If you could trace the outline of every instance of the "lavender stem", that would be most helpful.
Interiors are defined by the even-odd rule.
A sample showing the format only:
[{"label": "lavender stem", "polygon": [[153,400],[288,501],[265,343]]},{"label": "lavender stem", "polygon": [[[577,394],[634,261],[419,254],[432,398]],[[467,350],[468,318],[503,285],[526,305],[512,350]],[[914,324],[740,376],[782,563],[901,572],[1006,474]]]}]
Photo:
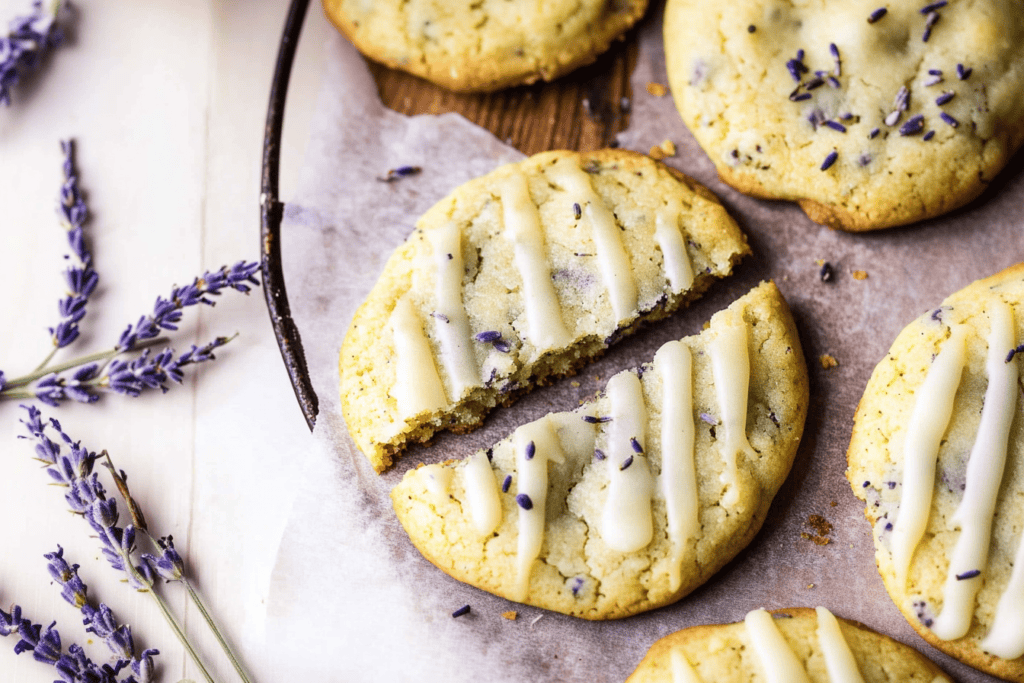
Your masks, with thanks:
[{"label": "lavender stem", "polygon": [[231,663],[240,679],[245,683],[251,683],[251,679],[247,675],[240,662],[229,645],[208,611],[200,597],[187,579],[182,578],[181,582],[185,587],[188,594],[214,636]]},{"label": "lavender stem", "polygon": [[[51,367],[44,367],[24,376],[4,382],[4,389],[0,391],[0,399],[9,398],[8,390],[25,386],[47,375],[58,373],[74,368],[101,361],[109,360],[126,351],[115,348],[109,350],[73,359]],[[168,343],[168,339],[164,337],[138,341],[132,350],[138,351],[155,346]],[[30,398],[36,396],[32,394]]]}]

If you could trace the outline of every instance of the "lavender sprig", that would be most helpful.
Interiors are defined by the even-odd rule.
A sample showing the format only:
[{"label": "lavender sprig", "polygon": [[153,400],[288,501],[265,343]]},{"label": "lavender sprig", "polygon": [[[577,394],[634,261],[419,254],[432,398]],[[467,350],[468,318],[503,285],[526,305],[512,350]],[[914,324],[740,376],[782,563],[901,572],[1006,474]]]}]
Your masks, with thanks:
[{"label": "lavender sprig", "polygon": [[[30,436],[25,438],[36,440],[35,457],[45,464],[47,473],[56,484],[66,487],[65,499],[73,512],[82,515],[96,533],[102,544],[101,551],[112,567],[125,575],[130,585],[151,596],[179,640],[207,681],[213,683],[212,678],[178,621],[157,591],[153,590],[157,574],[145,558],[136,566],[132,557],[136,550],[136,527],[133,523],[122,527],[118,525],[119,513],[116,499],[106,497],[106,492],[94,468],[98,455],[72,440],[62,429],[59,422],[52,418],[45,424],[39,410],[33,406],[24,406],[28,418],[21,420]],[[67,453],[61,445],[49,437],[45,431],[51,426],[68,449]],[[119,485],[124,485],[124,476],[121,472]]]},{"label": "lavender sprig", "polygon": [[9,24],[9,34],[5,37],[0,35],[0,104],[10,105],[10,90],[19,80],[22,75],[38,67],[47,51],[58,46],[62,39],[62,34],[56,23],[57,17],[64,5],[64,0],[51,0],[45,8],[42,0],[34,0],[30,14],[14,18]]},{"label": "lavender sprig", "polygon": [[153,657],[160,653],[155,649],[147,649],[137,656],[130,627],[126,625],[119,625],[112,611],[107,605],[100,603],[97,608],[93,606],[87,594],[87,587],[78,575],[79,564],[70,565],[63,557],[63,550],[59,545],[57,551],[46,555],[50,575],[62,588],[61,595],[66,601],[81,612],[86,631],[94,634],[103,640],[115,657],[115,662],[112,667],[115,674],[128,667],[135,675],[123,679],[121,683],[150,683],[153,679]]},{"label": "lavender sprig", "polygon": [[40,366],[45,368],[55,351],[72,343],[79,337],[78,323],[85,317],[88,298],[95,291],[98,281],[98,275],[92,265],[92,258],[84,238],[83,226],[88,216],[88,209],[80,191],[74,161],[74,146],[72,140],[60,142],[64,156],[63,169],[65,181],[61,187],[59,209],[72,253],[68,258],[75,262],[64,272],[69,294],[58,302],[61,319],[56,327],[50,329],[54,350]]}]

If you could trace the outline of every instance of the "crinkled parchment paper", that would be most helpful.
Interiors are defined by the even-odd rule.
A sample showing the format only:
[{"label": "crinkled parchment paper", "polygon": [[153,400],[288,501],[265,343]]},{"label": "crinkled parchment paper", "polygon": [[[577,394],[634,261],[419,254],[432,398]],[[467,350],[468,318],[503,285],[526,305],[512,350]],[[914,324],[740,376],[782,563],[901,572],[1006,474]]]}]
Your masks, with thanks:
[{"label": "crinkled parchment paper", "polygon": [[[287,208],[283,234],[287,287],[321,404],[314,444],[277,560],[268,607],[268,653],[278,680],[355,681],[503,681],[624,680],[657,638],[690,625],[740,620],[750,609],[821,605],[920,648],[960,681],[992,681],[928,647],[904,621],[885,592],[876,571],[869,527],[845,480],[845,453],[855,407],[872,369],[903,326],[951,292],[1020,260],[1023,184],[1019,157],[977,203],[940,219],[872,234],[848,235],[813,224],[793,204],[756,201],[724,187],[676,113],[671,96],[654,97],[645,90],[648,82],[666,83],[658,7],[640,28],[641,53],[634,73],[631,126],[618,138],[623,147],[645,151],[669,138],[679,153],[666,161],[715,190],[748,235],[755,254],[692,307],[622,343],[576,378],[532,393],[470,435],[438,437],[431,447],[412,449],[384,476],[377,477],[347,435],[337,401],[337,351],[352,315],[377,278],[389,253],[410,233],[417,216],[459,184],[523,156],[457,115],[406,118],[383,108],[361,57],[342,38],[333,38],[298,195]],[[810,370],[812,399],[803,441],[791,474],[773,504],[767,522],[752,544],[707,584],[673,606],[616,622],[592,623],[510,603],[452,580],[418,555],[393,515],[387,492],[414,464],[467,455],[508,434],[516,425],[552,410],[572,409],[616,371],[646,361],[664,341],[699,332],[704,321],[765,278],[776,280],[794,311]],[[404,164],[422,167],[423,173],[388,184],[375,179]],[[813,514],[833,525],[827,536],[809,524]],[[833,281],[819,279],[820,260],[833,264]],[[451,611],[471,604],[472,614],[453,620]],[[825,370],[818,358],[833,355],[839,365]],[[514,622],[500,616],[509,609],[519,612]]]}]

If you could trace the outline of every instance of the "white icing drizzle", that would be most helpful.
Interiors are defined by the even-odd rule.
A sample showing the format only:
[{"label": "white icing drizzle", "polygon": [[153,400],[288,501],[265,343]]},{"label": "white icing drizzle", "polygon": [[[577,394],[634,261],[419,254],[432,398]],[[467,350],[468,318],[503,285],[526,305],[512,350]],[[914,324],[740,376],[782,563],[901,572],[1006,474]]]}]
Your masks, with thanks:
[{"label": "white icing drizzle", "polygon": [[904,465],[901,500],[891,543],[893,560],[897,584],[901,590],[906,587],[911,559],[927,525],[933,492],[936,462],[941,439],[950,421],[955,395],[959,385],[965,361],[965,347],[966,329],[959,324],[951,328],[951,335],[942,346],[916,395],[916,400],[907,429],[904,445]]},{"label": "white icing drizzle", "polygon": [[601,520],[601,536],[610,548],[623,552],[635,552],[647,546],[653,538],[653,520],[651,502],[654,487],[646,456],[633,447],[634,442],[642,450],[644,446],[647,417],[640,379],[633,372],[623,371],[612,377],[605,388],[611,405],[606,459],[609,482]]},{"label": "white icing drizzle", "polygon": [[592,237],[596,248],[599,265],[617,323],[635,314],[638,306],[638,295],[631,264],[623,243],[620,230],[614,216],[594,190],[589,176],[570,159],[554,164],[547,172],[549,177],[564,189],[581,207],[583,213],[592,230]]},{"label": "white icing drizzle", "polygon": [[676,197],[669,197],[666,204],[660,207],[656,214],[656,220],[655,239],[662,253],[667,278],[672,291],[678,293],[689,289],[693,281],[693,269],[686,248],[684,237],[679,226],[679,218],[681,211],[681,200]]},{"label": "white icing drizzle", "polygon": [[864,683],[864,679],[859,669],[853,654],[843,634],[837,619],[828,609],[818,606],[816,610],[817,618],[817,636],[819,644],[822,650],[830,683]]},{"label": "white icing drizzle", "polygon": [[[529,591],[529,582],[532,566],[539,554],[543,543],[548,482],[548,461],[564,463],[564,458],[559,441],[547,417],[519,427],[513,434],[512,441],[516,458],[517,474],[517,505],[519,509],[519,531],[517,551],[517,578],[513,600],[524,601]],[[525,509],[518,501],[523,494],[530,499],[530,510]],[[530,443],[533,444],[533,457],[527,458]]]},{"label": "white icing drizzle", "polygon": [[451,383],[451,396],[456,402],[471,388],[481,384],[480,372],[472,346],[471,331],[462,296],[464,268],[461,244],[461,228],[453,220],[431,232],[431,238],[436,276],[436,312],[444,318],[435,317],[435,327],[442,353],[443,366]]},{"label": "white icing drizzle", "polygon": [[472,522],[481,538],[487,536],[496,529],[502,518],[502,509],[497,479],[485,452],[480,451],[468,459],[462,470],[467,501]]},{"label": "white icing drizzle", "polygon": [[682,652],[677,649],[670,650],[670,663],[672,675],[672,683],[703,683],[696,671]]},{"label": "white icing drizzle", "polygon": [[[988,304],[990,327],[986,365],[988,381],[978,433],[968,460],[964,495],[951,521],[961,529],[951,556],[943,594],[942,611],[934,620],[931,630],[939,639],[952,640],[965,636],[970,627],[976,596],[982,585],[985,572],[997,497],[1007,456],[1009,434],[1016,402],[1018,372],[1016,363],[1005,363],[1006,350],[1014,348],[1014,323],[1012,307],[996,298]],[[976,576],[959,580],[957,576],[976,571],[981,572]]]},{"label": "white icing drizzle", "polygon": [[715,334],[710,343],[713,377],[724,435],[722,442],[722,453],[724,468],[720,480],[726,486],[721,505],[727,508],[735,507],[739,499],[739,487],[737,459],[741,453],[755,459],[757,455],[748,442],[746,434],[746,420],[750,375],[746,324],[740,312],[727,310],[718,314],[713,324]]},{"label": "white icing drizzle", "polygon": [[397,303],[390,317],[396,357],[395,382],[390,393],[396,400],[399,418],[406,420],[422,413],[439,410],[448,405],[443,385],[436,367],[433,354],[419,318],[408,295],[404,295]]},{"label": "white icing drizzle", "polygon": [[806,671],[789,645],[778,629],[771,614],[761,608],[748,613],[745,618],[746,631],[753,644],[754,650],[763,669],[768,683],[811,683]]},{"label": "white icing drizzle", "polygon": [[420,467],[417,471],[433,501],[435,507],[441,504],[449,498],[450,484],[454,473],[452,469],[439,464],[434,464]]},{"label": "white icing drizzle", "polygon": [[683,555],[690,540],[700,536],[698,492],[694,456],[695,433],[692,397],[692,355],[689,348],[682,341],[671,341],[662,346],[655,355],[654,366],[662,382],[661,441],[661,469],[659,484],[666,503],[668,537],[672,547],[670,565],[670,588],[673,592],[680,587]]},{"label": "white icing drizzle", "polygon": [[527,328],[523,336],[540,352],[569,345],[573,339],[565,325],[546,256],[539,212],[529,193],[526,177],[520,171],[513,171],[500,185],[500,194],[506,235],[513,246],[515,264],[523,282],[523,297],[527,320]]}]

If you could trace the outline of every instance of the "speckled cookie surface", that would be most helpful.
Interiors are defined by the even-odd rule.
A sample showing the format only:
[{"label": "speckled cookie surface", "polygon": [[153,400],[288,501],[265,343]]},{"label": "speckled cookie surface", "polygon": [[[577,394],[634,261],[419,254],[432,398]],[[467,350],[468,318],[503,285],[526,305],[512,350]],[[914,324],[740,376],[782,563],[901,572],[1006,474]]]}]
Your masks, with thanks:
[{"label": "speckled cookie surface", "polygon": [[[673,675],[682,668],[678,658],[683,658],[697,676],[696,682],[735,683],[754,683],[767,680],[764,667],[758,659],[745,623],[697,626],[671,634],[655,642],[627,683],[691,683],[692,679]],[[927,683],[950,683],[942,671],[914,649],[855,622],[838,619],[840,631],[854,658],[858,669],[865,683],[898,683],[904,681]],[[817,632],[819,621],[814,610],[806,608],[776,610],[774,623],[813,683],[827,683],[836,679],[829,677],[824,653]]]},{"label": "speckled cookie surface", "polygon": [[663,25],[670,88],[683,119],[713,161],[723,181],[753,196],[797,201],[812,220],[836,228],[858,231],[896,226],[943,214],[976,198],[1020,146],[1024,132],[1024,14],[1015,0],[951,0],[947,2],[854,0],[847,2],[816,0],[731,0],[715,4],[694,0],[669,0]]},{"label": "speckled cookie surface", "polygon": [[[790,470],[802,433],[808,401],[806,366],[789,309],[775,285],[766,282],[715,316],[704,333],[665,345],[650,364],[612,376],[604,393],[572,412],[553,413],[518,428],[510,437],[464,461],[420,467],[407,473],[390,494],[397,514],[413,543],[427,559],[454,578],[506,598],[587,619],[620,618],[674,602],[695,589],[746,546],[761,527],[772,499]],[[738,347],[747,359],[749,378],[730,376],[739,366],[733,357],[716,369],[720,344],[741,329]],[[684,352],[690,370],[677,375],[670,358]],[[493,508],[482,525],[484,490],[493,492]],[[736,396],[743,400],[736,423],[730,416]]]},{"label": "speckled cookie surface", "polygon": [[[1003,604],[1003,595],[1019,596],[1021,589],[1012,572],[1021,565],[1021,530],[1024,526],[1024,390],[1020,378],[1024,343],[1024,264],[1019,264],[955,293],[906,327],[873,373],[857,411],[848,457],[848,477],[855,494],[866,502],[866,516],[873,526],[877,565],[890,596],[913,627],[933,645],[972,666],[1009,680],[1024,681],[1024,640],[1012,604]],[[909,531],[915,505],[924,511],[919,543]],[[900,548],[911,548],[906,582],[899,580]],[[964,636],[945,630],[958,613],[963,615]],[[936,431],[930,442],[917,425],[933,426]],[[1021,652],[1011,652],[1002,636],[1017,642]],[[973,592],[962,599],[954,592],[969,588]],[[949,376],[948,390],[935,382]],[[977,559],[968,549],[977,543]],[[998,645],[1001,656],[991,654]]]},{"label": "speckled cookie surface", "polygon": [[375,60],[406,71],[455,91],[491,91],[514,85],[553,79],[591,61],[644,15],[648,0],[599,0],[528,2],[521,0],[494,0],[450,2],[439,0],[323,0],[328,18],[365,54]]},{"label": "speckled cookie surface", "polygon": [[643,155],[615,149],[592,153],[548,152],[498,169],[460,187],[425,213],[410,237],[390,258],[380,279],[357,312],[343,342],[340,357],[341,406],[351,435],[379,472],[407,442],[424,441],[440,428],[464,431],[477,425],[491,408],[552,377],[568,374],[640,323],[659,319],[705,290],[715,278],[730,274],[733,264],[750,249],[736,225],[710,191]]}]

